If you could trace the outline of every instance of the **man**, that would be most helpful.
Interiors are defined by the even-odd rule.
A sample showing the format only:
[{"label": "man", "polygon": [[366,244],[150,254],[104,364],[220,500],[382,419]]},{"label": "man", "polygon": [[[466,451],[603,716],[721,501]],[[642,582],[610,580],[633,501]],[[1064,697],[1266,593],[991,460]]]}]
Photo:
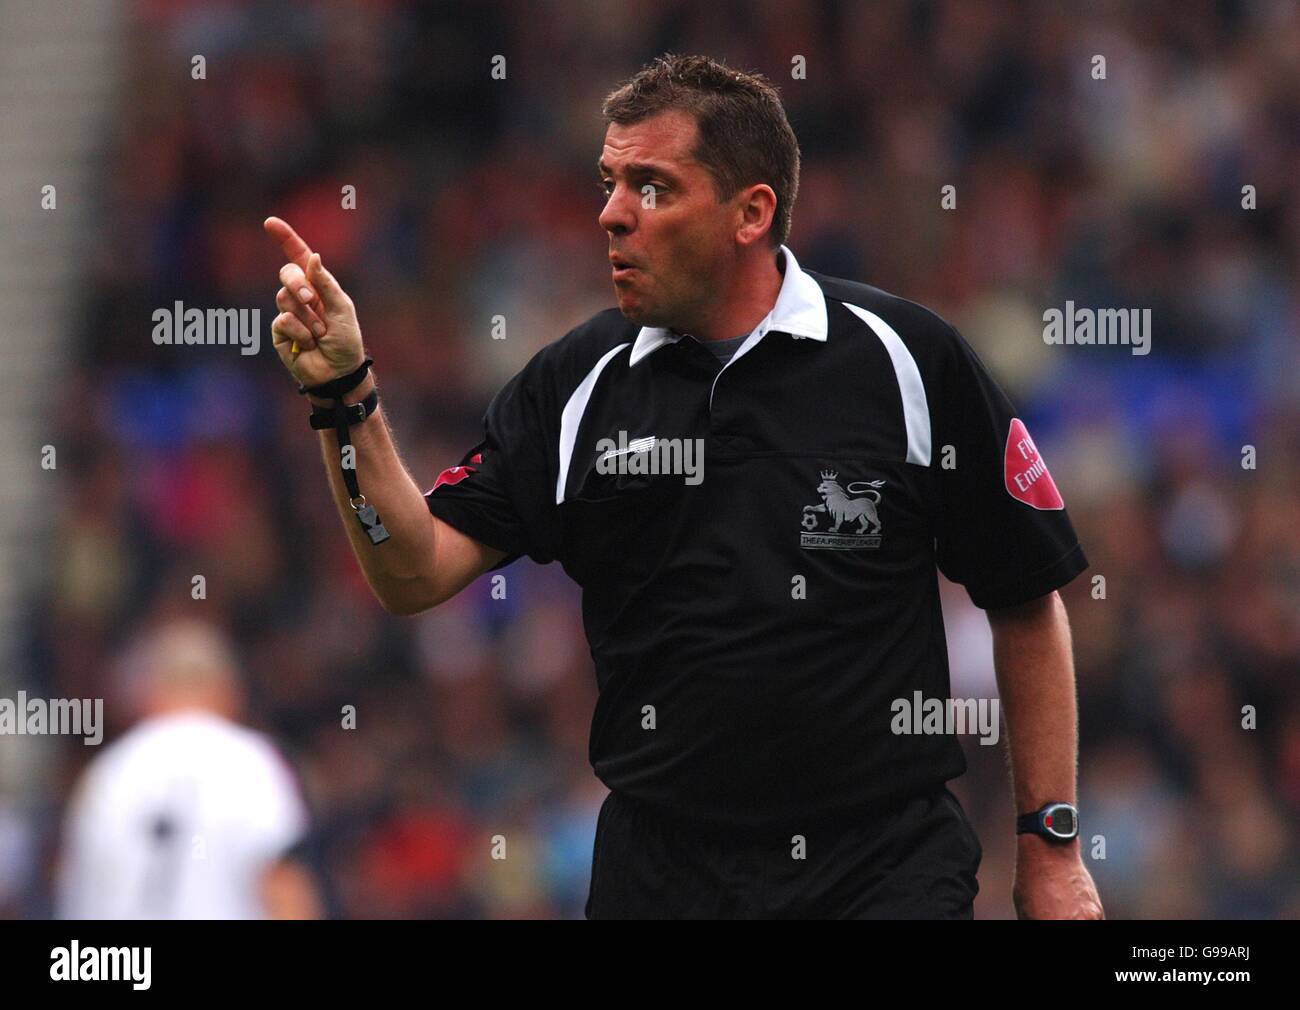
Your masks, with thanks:
[{"label": "man", "polygon": [[[618,303],[539,352],[488,406],[484,439],[422,494],[399,460],[375,398],[352,302],[292,228],[273,217],[265,225],[287,253],[272,331],[281,360],[304,386],[317,387],[321,448],[341,515],[372,589],[390,612],[410,615],[444,602],[480,574],[527,554],[542,563],[557,559],[584,589],[584,618],[600,689],[589,748],[595,772],[611,790],[599,817],[587,917],[971,917],[981,848],[946,782],[966,769],[953,735],[904,734],[891,724],[898,700],[948,697],[948,673],[935,565],[988,610],[1010,739],[1015,798],[1025,819],[1018,843],[1017,906],[1024,917],[1101,917],[1101,909],[1072,828],[1076,753],[1075,700],[1068,627],[1057,590],[1087,566],[1053,484],[1025,428],[963,340],[932,312],[871,287],[804,271],[786,244],[798,181],[799,149],[773,87],[703,57],[664,57],[643,70],[605,100],[607,131],[598,169],[607,200],[601,215]],[[338,430],[351,442],[356,470],[341,469]],[[335,400],[352,410],[340,424]]]},{"label": "man", "polygon": [[146,633],[123,663],[143,719],[87,767],[68,810],[59,870],[57,915],[73,919],[203,919],[316,918],[321,913],[313,881],[293,852],[306,830],[307,816],[292,773],[269,740],[235,722],[242,705],[235,660],[221,634],[198,620],[176,620]]}]

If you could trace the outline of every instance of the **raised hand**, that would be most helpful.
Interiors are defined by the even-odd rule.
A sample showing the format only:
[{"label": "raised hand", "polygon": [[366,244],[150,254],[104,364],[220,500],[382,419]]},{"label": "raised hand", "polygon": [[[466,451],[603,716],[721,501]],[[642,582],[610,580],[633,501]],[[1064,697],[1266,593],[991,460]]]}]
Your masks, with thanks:
[{"label": "raised hand", "polygon": [[319,254],[313,252],[288,223],[276,217],[268,217],[263,224],[266,232],[278,242],[287,260],[278,275],[282,285],[276,296],[276,305],[280,311],[272,324],[273,345],[288,371],[303,385],[315,386],[354,371],[364,360],[363,342],[353,302],[323,265]]}]

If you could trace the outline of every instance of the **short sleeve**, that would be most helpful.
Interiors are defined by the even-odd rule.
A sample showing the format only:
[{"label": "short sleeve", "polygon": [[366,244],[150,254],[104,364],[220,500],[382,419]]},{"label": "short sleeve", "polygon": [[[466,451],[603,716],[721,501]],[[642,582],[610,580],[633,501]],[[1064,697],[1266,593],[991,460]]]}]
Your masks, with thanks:
[{"label": "short sleeve", "polygon": [[550,463],[558,435],[551,431],[546,407],[551,393],[544,380],[544,369],[539,355],[501,389],[491,402],[483,418],[484,437],[462,456],[458,464],[442,471],[424,496],[431,513],[476,541],[506,553],[507,557],[493,568],[504,567],[525,554],[544,564],[554,560],[554,480]]},{"label": "short sleeve", "polygon": [[935,460],[940,488],[940,514],[936,532],[937,562],[945,576],[965,586],[974,605],[987,609],[1017,605],[1059,589],[1087,568],[1087,561],[1045,460],[1011,403],[964,339],[949,326],[950,342],[941,367],[940,396],[935,413]]},{"label": "short sleeve", "polygon": [[274,746],[265,741],[253,750],[249,779],[241,788],[239,802],[243,823],[241,830],[243,841],[254,859],[265,863],[282,858],[301,840],[308,828],[308,814],[295,776]]}]

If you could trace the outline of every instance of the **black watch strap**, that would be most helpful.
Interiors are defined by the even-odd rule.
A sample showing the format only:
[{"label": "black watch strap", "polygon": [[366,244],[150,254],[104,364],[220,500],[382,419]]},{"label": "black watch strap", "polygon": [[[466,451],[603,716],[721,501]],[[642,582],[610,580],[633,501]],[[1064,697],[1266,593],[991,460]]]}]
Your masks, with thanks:
[{"label": "black watch strap", "polygon": [[1039,814],[1035,811],[1018,815],[1016,819],[1016,834],[1038,833],[1040,829]]},{"label": "black watch strap", "polygon": [[[376,411],[379,400],[378,389],[374,388],[362,401],[344,407],[344,414],[348,427],[362,422]],[[333,407],[316,407],[309,416],[310,425],[315,431],[336,428],[335,413]]]}]

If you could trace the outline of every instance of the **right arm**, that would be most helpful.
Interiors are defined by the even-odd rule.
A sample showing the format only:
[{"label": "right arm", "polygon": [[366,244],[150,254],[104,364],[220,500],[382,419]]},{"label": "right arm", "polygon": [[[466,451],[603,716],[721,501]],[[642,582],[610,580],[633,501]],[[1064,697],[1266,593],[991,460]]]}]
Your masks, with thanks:
[{"label": "right arm", "polygon": [[[391,538],[375,546],[356,520],[341,473],[337,435],[331,428],[318,432],[320,449],[337,510],[368,583],[386,611],[401,615],[415,614],[448,600],[505,557],[502,551],[477,542],[431,514],[422,493],[400,459],[381,405],[367,420],[348,429],[355,451],[356,477],[367,502],[374,506]],[[281,219],[269,218],[264,227],[280,243],[289,261],[279,272],[283,285],[275,299],[280,312],[272,325],[273,342],[283,364],[299,382],[312,387],[354,371],[364,359],[362,340],[352,301],[297,234]],[[376,383],[372,373],[343,399],[355,404],[369,394]],[[315,405],[328,406],[330,401],[308,397]],[[291,351],[295,341],[300,353]]]},{"label": "right arm", "polygon": [[[445,602],[506,556],[503,552],[477,542],[431,514],[424,497],[398,455],[381,405],[369,418],[349,430],[354,445],[357,480],[369,504],[374,505],[391,537],[378,547],[371,542],[353,513],[341,472],[337,436],[331,428],[318,432],[320,449],[335,503],[355,554],[376,597],[389,612],[400,615],[411,615]],[[369,374],[363,383],[343,399],[350,404],[364,398],[375,385]]]},{"label": "right arm", "polygon": [[258,884],[259,895],[266,918],[276,920],[310,920],[322,918],[324,912],[319,894],[310,871],[294,859],[282,858],[274,862],[261,874]]}]

